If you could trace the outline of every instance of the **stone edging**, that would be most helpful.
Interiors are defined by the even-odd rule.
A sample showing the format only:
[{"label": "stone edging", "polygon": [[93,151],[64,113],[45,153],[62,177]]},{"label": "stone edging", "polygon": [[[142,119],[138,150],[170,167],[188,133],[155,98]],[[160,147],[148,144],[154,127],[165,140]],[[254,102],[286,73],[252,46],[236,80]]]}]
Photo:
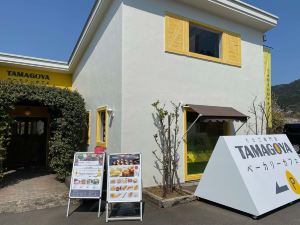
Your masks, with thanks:
[{"label": "stone edging", "polygon": [[197,199],[194,195],[187,191],[183,191],[188,195],[172,198],[168,199],[164,199],[144,189],[143,192],[144,196],[146,199],[162,208],[169,208],[179,204],[189,203],[188,202],[194,201]]}]

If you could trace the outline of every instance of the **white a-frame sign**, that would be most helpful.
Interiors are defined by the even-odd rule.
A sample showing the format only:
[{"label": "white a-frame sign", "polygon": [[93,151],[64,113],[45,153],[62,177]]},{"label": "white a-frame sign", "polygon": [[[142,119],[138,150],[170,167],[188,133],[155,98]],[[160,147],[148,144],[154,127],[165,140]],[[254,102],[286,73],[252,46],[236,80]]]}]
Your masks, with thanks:
[{"label": "white a-frame sign", "polygon": [[256,136],[242,136],[220,137],[217,143],[212,155],[196,190],[195,195],[201,198],[248,213],[255,216],[259,216],[296,200],[300,198],[300,159],[286,135],[264,135]]}]

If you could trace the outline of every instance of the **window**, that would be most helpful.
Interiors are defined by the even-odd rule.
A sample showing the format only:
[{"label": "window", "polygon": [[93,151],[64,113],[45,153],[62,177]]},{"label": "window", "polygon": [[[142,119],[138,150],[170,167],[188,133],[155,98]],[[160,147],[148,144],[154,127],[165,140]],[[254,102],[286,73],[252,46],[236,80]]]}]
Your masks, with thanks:
[{"label": "window", "polygon": [[97,146],[100,146],[107,147],[107,140],[108,122],[107,109],[106,107],[102,107],[97,109],[96,127],[96,142]]},{"label": "window", "polygon": [[169,13],[166,14],[165,21],[165,52],[174,53],[187,56],[206,60],[241,67],[241,40],[240,35],[215,27],[195,21]]},{"label": "window", "polygon": [[[206,166],[216,144],[219,136],[225,135],[225,127],[224,122],[205,122],[198,119],[196,123],[187,134],[187,149],[188,157],[187,174],[190,175],[195,174],[199,174],[203,173]],[[197,118],[198,114],[194,112],[187,112],[187,127],[190,127],[195,120]]]},{"label": "window", "polygon": [[[208,120],[200,119],[196,120],[199,114],[193,111],[186,109],[184,113],[184,118],[185,122],[184,129],[184,133],[186,133],[184,142],[185,148],[185,166],[186,170],[185,175],[186,180],[193,180],[200,179],[206,167],[217,142],[219,137],[231,134],[229,130],[230,126],[229,122],[221,121]],[[188,127],[189,129],[187,133]]]},{"label": "window", "polygon": [[189,51],[192,52],[196,53],[213,57],[220,58],[220,47],[221,33],[219,32],[214,32],[197,25],[190,23],[189,26]]}]

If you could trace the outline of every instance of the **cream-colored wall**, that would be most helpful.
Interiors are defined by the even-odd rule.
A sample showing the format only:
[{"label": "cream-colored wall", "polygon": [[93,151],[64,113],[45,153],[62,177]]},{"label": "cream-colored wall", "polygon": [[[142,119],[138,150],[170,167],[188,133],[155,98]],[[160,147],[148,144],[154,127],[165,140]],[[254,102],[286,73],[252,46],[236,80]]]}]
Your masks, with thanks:
[{"label": "cream-colored wall", "polygon": [[[170,101],[194,104],[199,104],[219,106],[230,106],[246,114],[255,96],[258,102],[264,100],[263,59],[262,33],[234,22],[226,20],[192,7],[170,0],[114,0],[75,72],[73,78],[73,87],[78,89],[86,101],[87,109],[92,111],[91,142],[90,151],[95,147],[95,132],[96,110],[98,106],[108,105],[114,109],[115,118],[111,121],[108,136],[108,152],[141,152],[143,156],[143,186],[155,185],[153,177],[160,178],[154,166],[154,158],[152,152],[157,148],[152,135],[156,132],[152,117],[153,109],[151,104],[158,99],[166,103]],[[164,52],[164,16],[167,11],[240,34],[242,41],[242,64],[241,68]],[[179,173],[181,181],[184,181],[184,157],[182,144],[180,151],[180,162]],[[181,131],[180,138],[183,134],[183,114],[182,112],[179,123]],[[246,133],[246,129],[241,129],[240,134]],[[240,124],[234,123],[235,130]]]},{"label": "cream-colored wall", "polygon": [[108,142],[108,152],[121,152],[121,109],[122,55],[122,0],[113,0],[113,2],[107,11],[96,32],[84,55],[76,69],[73,75],[73,88],[78,90],[85,100],[87,110],[91,110],[91,135],[90,137],[91,143],[88,150],[92,151],[96,145],[96,111],[97,107],[108,106],[114,110],[114,118],[109,117]]},{"label": "cream-colored wall", "polygon": [[[256,95],[258,102],[264,100],[263,59],[262,33],[253,29],[218,17],[197,9],[169,0],[124,0],[123,13],[123,49],[122,114],[122,151],[126,152],[130,151],[143,153],[143,164],[144,186],[154,185],[153,176],[160,177],[154,167],[154,159],[152,152],[156,147],[153,137],[155,130],[151,114],[153,110],[151,103],[158,99],[166,103],[170,101],[203,105],[224,106],[230,106],[246,114]],[[164,52],[164,16],[166,11],[170,12],[240,34],[242,41],[242,64],[241,68],[168,53]],[[184,181],[183,144],[180,153],[180,165],[179,172],[181,180]],[[182,115],[180,119],[181,137],[183,126]],[[244,134],[246,130],[242,129],[240,134]],[[235,123],[235,129],[241,124]]]}]

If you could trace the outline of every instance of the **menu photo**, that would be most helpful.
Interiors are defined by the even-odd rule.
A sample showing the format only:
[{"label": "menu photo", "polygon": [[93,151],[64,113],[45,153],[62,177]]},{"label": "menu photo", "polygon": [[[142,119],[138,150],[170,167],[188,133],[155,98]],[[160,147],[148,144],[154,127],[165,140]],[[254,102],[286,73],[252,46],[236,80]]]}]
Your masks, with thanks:
[{"label": "menu photo", "polygon": [[103,166],[104,160],[104,154],[97,154],[90,152],[79,152],[75,153],[73,166],[71,183],[70,192],[70,196],[73,197],[79,196],[82,197],[92,197],[100,195],[102,187]]},{"label": "menu photo", "polygon": [[110,155],[109,158],[109,198],[111,201],[130,202],[139,201],[141,198],[141,175],[140,154],[118,154],[114,155]]}]

